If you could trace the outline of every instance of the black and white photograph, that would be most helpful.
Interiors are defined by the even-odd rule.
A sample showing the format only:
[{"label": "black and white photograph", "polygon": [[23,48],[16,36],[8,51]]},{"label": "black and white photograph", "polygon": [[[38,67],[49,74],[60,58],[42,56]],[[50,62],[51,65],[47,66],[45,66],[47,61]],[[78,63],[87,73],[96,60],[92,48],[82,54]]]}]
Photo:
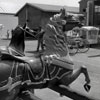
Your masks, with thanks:
[{"label": "black and white photograph", "polygon": [[100,100],[100,0],[0,0],[0,100]]}]

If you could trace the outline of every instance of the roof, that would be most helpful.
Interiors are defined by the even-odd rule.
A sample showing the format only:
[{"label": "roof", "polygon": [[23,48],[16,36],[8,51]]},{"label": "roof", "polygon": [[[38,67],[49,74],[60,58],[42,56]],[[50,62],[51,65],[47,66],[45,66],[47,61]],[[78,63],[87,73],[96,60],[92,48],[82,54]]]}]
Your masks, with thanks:
[{"label": "roof", "polygon": [[[0,13],[3,14],[14,14],[19,10],[19,6],[15,4],[16,5],[12,4],[14,5],[9,5],[9,3],[7,7],[7,5],[1,5],[0,3]],[[21,7],[22,7],[22,6],[21,5]]]},{"label": "roof", "polygon": [[94,30],[99,30],[99,28],[98,27],[90,26],[85,26],[81,27],[81,30],[89,30],[87,31]]},{"label": "roof", "polygon": [[15,14],[16,13],[11,13],[5,12],[7,13],[2,12],[2,14],[0,11],[0,15],[7,15],[14,16]]},{"label": "roof", "polygon": [[64,7],[66,10],[66,11],[70,12],[79,13],[79,8],[77,7],[71,7],[67,6],[55,5],[41,4],[31,3],[27,3],[16,13],[16,17],[22,9],[26,6],[28,5],[36,8],[46,12],[59,12],[60,9]]}]

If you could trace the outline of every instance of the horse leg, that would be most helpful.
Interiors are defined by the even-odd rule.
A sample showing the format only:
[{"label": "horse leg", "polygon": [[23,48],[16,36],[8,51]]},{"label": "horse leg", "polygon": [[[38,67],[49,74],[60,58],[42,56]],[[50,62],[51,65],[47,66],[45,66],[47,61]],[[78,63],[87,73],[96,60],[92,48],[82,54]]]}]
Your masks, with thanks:
[{"label": "horse leg", "polygon": [[86,67],[84,66],[82,66],[78,69],[74,70],[70,77],[70,83],[71,83],[78,78],[78,77],[82,72],[84,74],[86,83],[89,84],[90,82],[90,80],[88,72]]},{"label": "horse leg", "polygon": [[[87,68],[85,66],[81,66],[81,67],[75,70],[69,74],[62,77],[61,82],[63,84],[67,86],[77,79],[81,73],[83,73],[85,77],[86,84],[84,86],[88,88],[90,89],[90,86],[87,85],[90,83],[89,73],[88,75]],[[88,89],[87,91],[89,91]],[[88,86],[89,87],[87,87],[87,86]],[[85,89],[86,89],[86,88],[85,87]]]}]

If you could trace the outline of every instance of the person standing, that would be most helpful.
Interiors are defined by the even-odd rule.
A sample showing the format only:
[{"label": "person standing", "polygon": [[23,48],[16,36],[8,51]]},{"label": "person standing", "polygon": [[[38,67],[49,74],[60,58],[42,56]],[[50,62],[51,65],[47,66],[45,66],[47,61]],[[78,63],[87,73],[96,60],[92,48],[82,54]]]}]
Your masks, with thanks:
[{"label": "person standing", "polygon": [[39,28],[37,36],[36,36],[38,40],[37,51],[38,53],[40,46],[42,50],[44,50],[43,43],[43,36],[45,32],[41,26],[39,26]]},{"label": "person standing", "polygon": [[7,30],[7,39],[9,39],[9,30]]}]

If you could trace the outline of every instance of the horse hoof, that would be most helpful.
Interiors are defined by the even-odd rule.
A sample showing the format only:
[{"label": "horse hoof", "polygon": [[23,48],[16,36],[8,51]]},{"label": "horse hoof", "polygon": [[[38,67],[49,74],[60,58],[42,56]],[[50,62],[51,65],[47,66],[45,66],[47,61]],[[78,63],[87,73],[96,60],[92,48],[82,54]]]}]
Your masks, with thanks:
[{"label": "horse hoof", "polygon": [[89,92],[91,87],[89,84],[85,84],[84,87],[87,92]]}]

